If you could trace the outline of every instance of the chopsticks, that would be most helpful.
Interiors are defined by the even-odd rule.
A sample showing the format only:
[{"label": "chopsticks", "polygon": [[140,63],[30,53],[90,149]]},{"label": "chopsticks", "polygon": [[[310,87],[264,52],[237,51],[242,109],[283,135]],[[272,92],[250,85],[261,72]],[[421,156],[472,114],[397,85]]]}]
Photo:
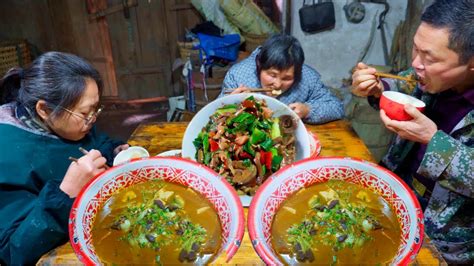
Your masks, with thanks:
[{"label": "chopsticks", "polygon": [[387,73],[377,72],[373,75],[380,77],[384,77],[394,79],[403,80],[409,82],[417,82],[417,80],[410,78],[400,76]]},{"label": "chopsticks", "polygon": [[78,162],[78,159],[74,157],[69,156],[69,158],[68,159],[74,162]]},{"label": "chopsticks", "polygon": [[[85,149],[81,147],[77,148],[79,149],[79,151],[85,155],[89,154],[87,153],[89,152]],[[69,156],[69,158],[68,159],[74,162],[78,162],[78,159],[74,157]],[[110,168],[107,164],[104,164],[104,167],[106,170]]]},{"label": "chopsticks", "polygon": [[[272,92],[273,90],[274,89],[266,88],[249,88],[248,92]],[[224,91],[224,94],[227,94],[232,93],[233,90],[227,90],[229,91]]]}]

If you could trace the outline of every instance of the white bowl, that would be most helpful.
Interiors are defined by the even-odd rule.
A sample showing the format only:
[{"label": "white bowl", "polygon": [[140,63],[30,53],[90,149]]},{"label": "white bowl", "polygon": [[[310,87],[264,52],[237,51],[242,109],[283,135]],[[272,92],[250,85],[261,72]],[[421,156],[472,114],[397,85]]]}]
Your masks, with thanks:
[{"label": "white bowl", "polygon": [[156,155],[156,156],[167,157],[182,157],[181,154],[181,150],[179,149],[172,149],[174,150],[170,150],[162,152]]},{"label": "white bowl", "polygon": [[[216,110],[224,105],[231,104],[238,104],[247,98],[251,96],[259,100],[265,100],[268,106],[273,112],[273,117],[278,117],[284,115],[291,115],[297,122],[297,127],[295,132],[296,146],[296,161],[311,157],[311,148],[310,137],[305,126],[299,117],[285,104],[274,98],[262,94],[244,93],[240,94],[229,95],[217,99],[203,107],[193,118],[188,125],[184,134],[182,144],[182,157],[196,161],[195,157],[196,151],[193,141],[209,121],[209,117],[214,114]],[[241,196],[242,203],[244,206],[248,206],[252,197],[246,196]]]},{"label": "white bowl", "polygon": [[132,159],[139,158],[145,158],[150,156],[148,152],[145,148],[138,146],[132,146],[127,149],[120,152],[117,155],[114,159],[113,164],[114,166],[131,161]]}]

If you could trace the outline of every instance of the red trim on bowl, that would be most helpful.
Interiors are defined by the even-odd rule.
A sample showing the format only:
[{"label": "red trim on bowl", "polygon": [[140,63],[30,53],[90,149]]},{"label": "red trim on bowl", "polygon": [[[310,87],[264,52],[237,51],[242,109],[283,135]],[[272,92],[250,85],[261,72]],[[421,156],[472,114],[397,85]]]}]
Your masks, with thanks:
[{"label": "red trim on bowl", "polygon": [[360,163],[368,164],[385,173],[393,178],[406,190],[409,199],[415,208],[416,212],[416,222],[419,230],[415,234],[415,239],[418,233],[418,241],[413,241],[412,245],[406,248],[410,251],[399,261],[399,265],[407,265],[415,258],[423,243],[424,229],[423,219],[424,219],[421,207],[414,193],[408,185],[399,177],[394,173],[389,170],[371,162],[356,158],[333,156],[329,157],[308,158],[286,166],[268,178],[266,182],[260,186],[253,198],[249,208],[247,224],[249,235],[252,242],[257,241],[258,243],[253,247],[262,260],[267,264],[282,264],[279,260],[275,260],[276,257],[272,254],[268,254],[267,249],[263,247],[262,240],[257,238],[257,231],[256,222],[260,223],[260,221],[254,221],[256,218],[256,205],[261,199],[264,190],[270,185],[271,181],[278,176],[278,173],[286,170],[291,167],[300,165],[309,161],[324,160],[329,160],[333,159],[340,160],[348,160]]},{"label": "red trim on bowl", "polygon": [[315,151],[312,151],[309,157],[309,158],[313,158],[318,157],[321,151],[322,147],[322,145],[319,139],[316,134],[315,134],[308,130],[309,139],[310,138],[314,139],[311,141],[310,139],[310,142],[314,142],[315,147],[314,150]]},{"label": "red trim on bowl", "polygon": [[84,194],[101,176],[118,167],[121,167],[129,163],[142,160],[163,160],[180,161],[191,164],[208,172],[212,175],[217,177],[231,194],[232,199],[236,204],[238,218],[236,234],[231,236],[231,240],[226,250],[222,250],[226,255],[226,261],[229,261],[235,254],[240,246],[235,244],[236,242],[241,243],[245,230],[245,221],[243,209],[240,199],[235,190],[229,182],[220,176],[214,171],[208,167],[188,159],[176,157],[147,157],[145,158],[136,158],[129,161],[129,162],[112,167],[105,171],[91,178],[81,190],[75,199],[70,212],[68,225],[69,233],[70,243],[79,260],[86,265],[95,265],[95,262],[93,261],[87,256],[79,245],[74,239],[76,212]]}]

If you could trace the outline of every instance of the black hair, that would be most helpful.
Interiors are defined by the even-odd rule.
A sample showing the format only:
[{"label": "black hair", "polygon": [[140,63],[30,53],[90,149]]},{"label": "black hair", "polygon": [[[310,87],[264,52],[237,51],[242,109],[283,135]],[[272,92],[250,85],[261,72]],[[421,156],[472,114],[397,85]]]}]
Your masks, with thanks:
[{"label": "black hair", "polygon": [[460,59],[460,63],[465,64],[474,56],[474,0],[437,0],[425,10],[420,20],[436,28],[447,28],[449,32],[449,42],[448,47],[459,55]]},{"label": "black hair", "polygon": [[36,115],[36,103],[40,100],[44,100],[52,111],[51,116],[56,117],[60,116],[64,111],[61,107],[70,108],[74,106],[78,103],[84,92],[86,85],[86,79],[89,78],[96,82],[99,90],[99,96],[103,88],[103,83],[97,70],[89,63],[83,59],[75,55],[59,52],[48,52],[40,56],[29,66],[24,69],[20,68],[11,68],[0,81],[0,90],[2,103],[16,101],[26,107]]},{"label": "black hair", "polygon": [[257,72],[259,78],[262,70],[267,70],[271,68],[275,68],[278,70],[286,70],[293,66],[294,68],[294,74],[295,84],[301,80],[302,68],[304,61],[304,53],[300,43],[295,37],[285,34],[277,34],[272,36],[264,42],[259,53],[256,58]]}]

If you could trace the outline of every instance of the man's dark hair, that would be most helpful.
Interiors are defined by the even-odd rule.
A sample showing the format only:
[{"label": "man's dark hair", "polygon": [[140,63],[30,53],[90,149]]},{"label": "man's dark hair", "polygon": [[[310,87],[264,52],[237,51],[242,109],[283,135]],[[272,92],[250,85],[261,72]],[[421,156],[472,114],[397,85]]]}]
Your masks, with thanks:
[{"label": "man's dark hair", "polygon": [[474,56],[474,0],[437,0],[425,10],[420,20],[436,28],[447,28],[449,32],[449,42],[448,47],[459,55],[460,59],[460,63],[465,64]]},{"label": "man's dark hair", "polygon": [[83,59],[77,56],[71,54],[59,52],[48,52],[39,57],[28,67],[24,69],[18,68],[10,69],[0,82],[0,91],[2,94],[2,103],[16,101],[23,105],[36,114],[36,103],[40,100],[44,100],[53,111],[51,117],[57,117],[65,111],[60,106],[67,108],[71,108],[78,103],[84,92],[86,85],[86,77],[95,81],[98,87],[100,96],[103,86],[102,81],[98,72],[93,66]]},{"label": "man's dark hair", "polygon": [[276,34],[267,39],[261,48],[260,53],[256,56],[257,74],[259,78],[262,70],[267,70],[271,68],[274,68],[278,70],[285,70],[294,67],[294,76],[295,84],[301,80],[302,68],[304,61],[304,52],[298,40],[292,36],[284,34]]}]

